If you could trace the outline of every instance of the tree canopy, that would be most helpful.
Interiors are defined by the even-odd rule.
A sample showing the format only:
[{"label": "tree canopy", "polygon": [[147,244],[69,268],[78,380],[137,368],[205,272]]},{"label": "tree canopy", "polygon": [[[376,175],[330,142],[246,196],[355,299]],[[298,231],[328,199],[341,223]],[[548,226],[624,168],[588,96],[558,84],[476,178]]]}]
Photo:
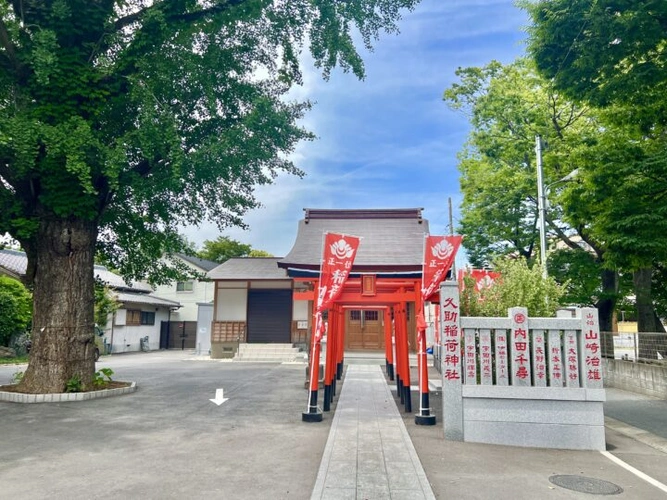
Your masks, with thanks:
[{"label": "tree canopy", "polygon": [[311,104],[288,100],[287,91],[301,80],[299,53],[308,49],[326,78],[336,66],[363,78],[364,66],[353,40],[355,36],[368,48],[382,32],[395,32],[402,9],[412,9],[419,0],[357,0],[349,2],[246,0],[50,0],[0,1],[0,234],[7,232],[17,239],[28,255],[27,281],[34,283],[34,325],[44,334],[34,337],[33,356],[21,386],[30,392],[59,391],[73,375],[89,384],[94,368],[91,353],[94,293],[92,270],[95,253],[130,280],[148,277],[155,282],[170,279],[159,257],[185,248],[177,228],[210,219],[221,228],[243,224],[243,214],[259,204],[252,193],[255,186],[270,183],[280,173],[303,174],[288,158],[297,143],[314,137],[297,123]]},{"label": "tree canopy", "polygon": [[654,0],[623,2],[607,0],[593,2],[556,0],[521,3],[532,18],[528,48],[540,72],[553,83],[554,87],[574,100],[597,108],[604,116],[604,128],[589,149],[581,152],[580,157],[595,157],[598,165],[588,184],[590,198],[597,202],[595,232],[607,242],[609,262],[633,272],[640,331],[663,330],[653,311],[651,287],[653,271],[665,261],[665,238],[667,207],[667,186],[665,174],[667,170],[667,4]]},{"label": "tree canopy", "polygon": [[215,262],[222,263],[231,258],[236,257],[271,257],[272,255],[266,251],[253,249],[250,244],[244,244],[227,236],[220,236],[214,240],[205,240],[201,248],[196,254],[201,258]]},{"label": "tree canopy", "polygon": [[544,279],[539,266],[530,267],[525,259],[519,258],[500,257],[493,262],[494,270],[500,273],[500,277],[494,281],[493,285],[479,290],[475,287],[475,280],[463,278],[465,286],[461,296],[462,314],[472,316],[505,317],[509,308],[519,305],[527,308],[529,316],[538,317],[546,317],[553,316],[561,303],[561,298],[565,292],[565,287],[559,284],[551,277]]},{"label": "tree canopy", "polygon": [[[464,243],[475,266],[491,263],[499,255],[516,254],[533,264],[538,243],[538,197],[535,137],[542,136],[544,182],[547,193],[546,226],[549,242],[559,241],[572,252],[560,253],[557,270],[569,270],[556,278],[563,284],[568,281],[569,271],[584,263],[593,267],[598,276],[596,285],[584,284],[576,291],[577,305],[597,305],[603,329],[611,329],[613,308],[617,295],[616,267],[607,258],[609,238],[600,227],[600,214],[614,203],[609,192],[592,180],[602,164],[590,148],[604,142],[613,143],[613,134],[603,136],[604,126],[603,116],[591,108],[568,99],[554,89],[549,81],[542,77],[529,59],[520,59],[506,66],[493,61],[482,68],[463,68],[456,71],[461,80],[445,91],[445,99],[450,106],[468,114],[472,127],[466,146],[459,155],[459,166],[463,196],[460,229],[466,236]],[[611,160],[607,169],[608,187],[614,177],[610,172],[619,164]],[[579,172],[573,183],[560,181],[575,170]],[[589,259],[582,260],[579,252],[582,246],[592,253]],[[573,285],[568,285],[569,296],[574,297]],[[570,263],[563,262],[563,258],[571,259]]]},{"label": "tree canopy", "polygon": [[667,7],[662,0],[637,0],[629,1],[603,0],[592,2],[588,0],[542,0],[537,2],[525,1],[521,3],[531,16],[529,51],[534,58],[540,71],[553,81],[555,86],[574,99],[584,100],[598,106],[616,104],[631,105],[625,109],[639,122],[651,124],[656,121],[666,123],[667,97]]}]

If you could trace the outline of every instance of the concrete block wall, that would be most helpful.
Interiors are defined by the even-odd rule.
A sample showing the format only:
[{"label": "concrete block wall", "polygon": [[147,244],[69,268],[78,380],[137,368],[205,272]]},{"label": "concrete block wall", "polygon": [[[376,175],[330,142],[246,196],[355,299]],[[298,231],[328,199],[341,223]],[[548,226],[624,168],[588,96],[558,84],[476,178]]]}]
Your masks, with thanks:
[{"label": "concrete block wall", "polygon": [[463,386],[463,434],[466,442],[474,442],[527,447],[539,447],[560,449],[605,450],[605,432],[602,405],[605,398],[603,389],[588,389],[520,387],[501,387]]},{"label": "concrete block wall", "polygon": [[637,363],[630,361],[611,359],[605,359],[603,364],[604,372],[604,380],[605,386],[621,389],[663,399],[667,399],[667,365],[662,366],[657,364]]}]

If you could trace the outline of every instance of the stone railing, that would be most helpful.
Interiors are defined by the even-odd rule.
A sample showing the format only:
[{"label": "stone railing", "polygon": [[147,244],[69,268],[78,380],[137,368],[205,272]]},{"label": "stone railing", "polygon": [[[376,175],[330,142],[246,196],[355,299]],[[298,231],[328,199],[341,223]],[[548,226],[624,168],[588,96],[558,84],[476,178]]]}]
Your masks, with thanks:
[{"label": "stone railing", "polygon": [[517,307],[510,309],[506,318],[476,318],[460,316],[457,283],[444,282],[441,288],[440,360],[443,383],[443,418],[446,439],[525,446],[578,449],[605,449],[602,403],[605,399],[602,383],[602,361],[597,310],[592,308],[578,309],[576,318],[529,318],[525,308]]}]

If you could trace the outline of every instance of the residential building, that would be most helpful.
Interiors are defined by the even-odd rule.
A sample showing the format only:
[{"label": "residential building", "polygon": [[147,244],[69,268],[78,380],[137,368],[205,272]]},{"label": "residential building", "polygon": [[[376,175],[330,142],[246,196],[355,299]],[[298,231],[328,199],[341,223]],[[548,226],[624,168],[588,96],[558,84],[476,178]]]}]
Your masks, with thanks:
[{"label": "residential building", "polygon": [[212,302],[214,298],[214,283],[205,277],[207,273],[217,267],[219,263],[179,253],[174,255],[173,259],[178,259],[192,271],[189,277],[182,281],[173,282],[166,285],[155,285],[154,292],[160,297],[180,303],[181,307],[171,315],[171,322],[196,322],[198,313],[197,304],[202,303]]},{"label": "residential building", "polygon": [[[96,279],[107,286],[119,304],[119,308],[109,317],[106,325],[97,325],[105,332],[103,337],[106,353],[114,353],[139,351],[143,348],[152,350],[160,348],[165,342],[161,330],[162,324],[167,324],[172,314],[180,308],[180,302],[167,299],[154,294],[150,286],[140,283],[127,283],[119,276],[110,271],[103,266],[96,265],[94,271]],[[27,265],[27,256],[23,251],[0,249],[0,273],[19,279],[25,276]]]}]

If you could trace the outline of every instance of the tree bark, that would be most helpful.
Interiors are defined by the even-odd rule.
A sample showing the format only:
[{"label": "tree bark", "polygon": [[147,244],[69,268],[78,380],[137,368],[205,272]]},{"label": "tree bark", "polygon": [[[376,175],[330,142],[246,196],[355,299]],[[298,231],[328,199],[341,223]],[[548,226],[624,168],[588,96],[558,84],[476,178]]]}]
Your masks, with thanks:
[{"label": "tree bark", "polygon": [[32,344],[29,365],[19,386],[22,391],[35,394],[65,392],[68,383],[79,381],[82,388],[90,387],[95,372],[94,347],[94,257],[98,226],[92,221],[73,219],[51,219],[42,219],[38,230],[36,244],[27,250],[28,258],[35,261],[28,264],[34,271]]},{"label": "tree bark", "polygon": [[[610,332],[614,331],[614,325],[613,318],[617,301],[618,285],[618,274],[615,270],[602,269],[601,274],[601,284],[602,292],[600,297],[596,304],[598,310],[600,330],[602,332]],[[613,335],[603,335],[602,354],[603,357],[614,358]]]},{"label": "tree bark", "polygon": [[[653,268],[644,268],[636,271],[633,275],[633,280],[636,299],[637,317],[638,323],[637,327],[638,333],[638,357],[641,359],[657,359],[659,348],[665,342],[666,336],[656,334],[666,332],[654,309],[652,297],[652,280]],[[642,333],[651,333],[652,335],[642,335]]]},{"label": "tree bark", "polygon": [[617,300],[618,288],[618,276],[616,271],[604,269],[601,272],[601,285],[602,291],[601,296],[596,305],[598,310],[600,326],[600,331],[604,331],[609,332],[613,331],[613,317]]},{"label": "tree bark", "polygon": [[633,274],[633,281],[636,299],[636,303],[638,327],[638,332],[657,332],[656,327],[655,314],[652,301],[652,268],[645,268],[637,270]]}]

